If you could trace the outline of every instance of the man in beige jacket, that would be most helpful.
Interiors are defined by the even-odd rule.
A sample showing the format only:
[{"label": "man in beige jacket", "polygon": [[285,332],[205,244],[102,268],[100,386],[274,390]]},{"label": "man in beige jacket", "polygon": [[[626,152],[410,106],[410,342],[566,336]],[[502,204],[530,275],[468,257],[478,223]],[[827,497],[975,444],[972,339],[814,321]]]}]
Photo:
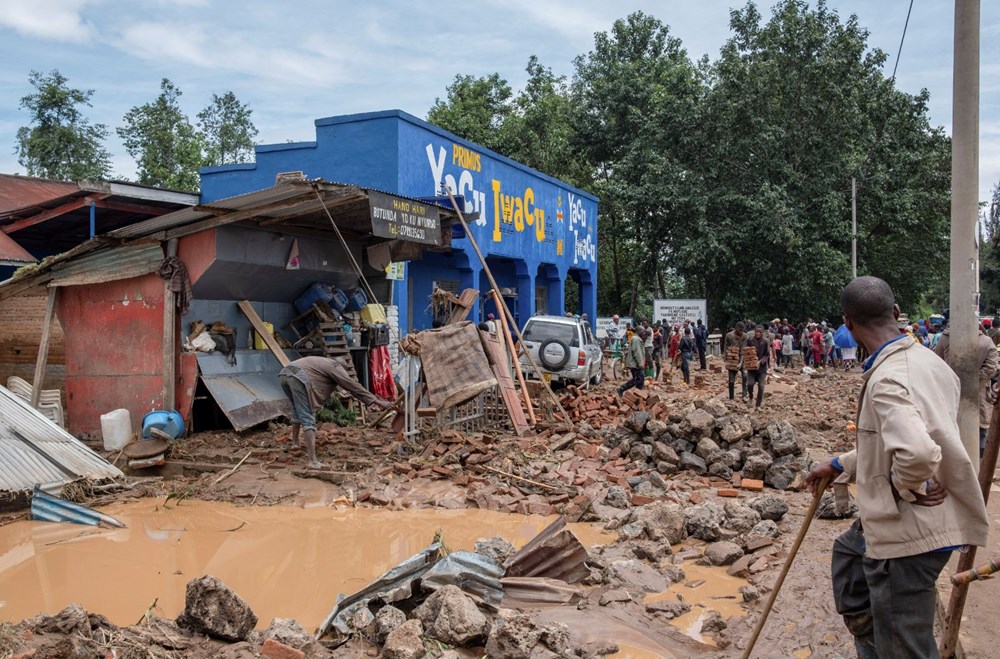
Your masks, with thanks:
[{"label": "man in beige jacket", "polygon": [[988,528],[986,510],[972,463],[961,442],[957,421],[960,388],[958,378],[937,355],[897,329],[898,310],[889,284],[872,276],[853,279],[840,296],[844,319],[854,338],[872,354],[865,363],[862,390],[858,401],[856,449],[813,468],[806,480],[812,489],[825,478],[856,482],[860,519],[834,542],[832,564],[833,589],[836,606],[853,636],[860,659],[938,657],[933,631],[935,604],[935,582],[954,550],[970,545],[985,546]]}]

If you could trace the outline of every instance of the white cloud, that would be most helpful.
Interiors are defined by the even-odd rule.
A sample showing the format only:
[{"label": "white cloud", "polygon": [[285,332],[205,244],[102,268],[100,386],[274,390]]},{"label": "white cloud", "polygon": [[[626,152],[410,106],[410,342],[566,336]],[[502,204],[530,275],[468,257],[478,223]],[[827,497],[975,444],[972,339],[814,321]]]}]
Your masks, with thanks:
[{"label": "white cloud", "polygon": [[582,35],[592,36],[596,32],[609,29],[612,21],[605,15],[586,10],[579,2],[567,2],[563,0],[549,0],[541,2],[537,0],[504,0],[496,4],[506,10],[527,15],[536,22],[567,37],[578,38]]},{"label": "white cloud", "polygon": [[347,50],[317,37],[307,37],[285,48],[280,44],[265,46],[258,41],[236,33],[221,33],[202,25],[180,23],[138,22],[125,28],[115,46],[132,56],[168,65],[187,64],[211,71],[240,73],[255,78],[280,82],[284,85],[296,86],[347,82],[349,78],[342,54]]},{"label": "white cloud", "polygon": [[0,25],[10,28],[26,36],[52,40],[79,43],[87,42],[96,36],[97,31],[93,24],[83,19],[81,11],[91,0],[6,0],[0,12]]}]

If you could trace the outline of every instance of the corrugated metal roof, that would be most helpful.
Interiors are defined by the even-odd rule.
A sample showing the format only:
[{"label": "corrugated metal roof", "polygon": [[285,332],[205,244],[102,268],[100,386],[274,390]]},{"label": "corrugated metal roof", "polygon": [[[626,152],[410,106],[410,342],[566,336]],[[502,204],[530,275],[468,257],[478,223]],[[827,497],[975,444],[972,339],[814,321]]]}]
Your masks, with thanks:
[{"label": "corrugated metal roof", "polygon": [[17,266],[36,262],[38,260],[13,239],[3,232],[0,232],[0,265],[13,265]]},{"label": "corrugated metal roof", "polygon": [[[236,431],[241,431],[280,416],[290,416],[291,404],[281,388],[278,377],[282,367],[270,350],[237,350],[236,355],[237,365],[230,365],[226,356],[220,353],[196,353],[202,380],[212,397],[219,406]],[[300,356],[295,351],[285,350],[290,359],[296,359]]]},{"label": "corrugated metal roof", "polygon": [[590,557],[582,544],[567,526],[565,516],[561,516],[547,527],[505,562],[507,577],[543,577],[561,580],[570,584],[580,581],[590,573],[584,562]]},{"label": "corrugated metal roof", "polygon": [[14,211],[28,209],[82,192],[76,183],[24,176],[0,174],[0,217]]},{"label": "corrugated metal roof", "polygon": [[31,490],[36,483],[66,483],[83,478],[98,480],[122,477],[122,472],[68,433],[35,410],[25,401],[6,388],[0,385],[0,491],[17,492]]},{"label": "corrugated metal roof", "polygon": [[149,242],[137,242],[88,255],[54,266],[52,270],[52,281],[50,285],[61,286],[101,283],[142,276],[156,271],[164,260],[162,244],[156,240]]}]

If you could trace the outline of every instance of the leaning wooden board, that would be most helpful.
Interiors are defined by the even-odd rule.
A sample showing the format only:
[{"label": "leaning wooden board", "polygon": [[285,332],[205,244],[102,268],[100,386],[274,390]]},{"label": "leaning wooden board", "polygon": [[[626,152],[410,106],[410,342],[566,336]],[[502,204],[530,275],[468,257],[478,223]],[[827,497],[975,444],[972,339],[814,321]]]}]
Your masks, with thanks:
[{"label": "leaning wooden board", "polygon": [[282,367],[288,366],[290,361],[278,344],[274,337],[264,324],[248,300],[243,300],[238,303],[239,308],[249,320],[257,333],[265,342],[268,347],[278,360]]},{"label": "leaning wooden board", "polygon": [[513,382],[507,365],[503,357],[498,338],[494,335],[480,331],[480,336],[491,368],[498,382],[500,393],[507,409],[516,434],[521,437],[530,427],[525,416],[524,410],[521,405],[521,401]]}]

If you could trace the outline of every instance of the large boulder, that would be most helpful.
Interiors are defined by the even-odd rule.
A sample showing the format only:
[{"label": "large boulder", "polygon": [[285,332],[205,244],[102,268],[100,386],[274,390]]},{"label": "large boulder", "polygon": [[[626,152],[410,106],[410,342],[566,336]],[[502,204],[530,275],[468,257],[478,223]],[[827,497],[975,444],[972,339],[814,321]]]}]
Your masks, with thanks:
[{"label": "large boulder", "polygon": [[750,507],[735,501],[729,501],[724,504],[724,510],[726,518],[724,525],[728,528],[741,533],[749,532],[755,525],[761,521],[761,516],[758,511]]},{"label": "large boulder", "polygon": [[697,443],[695,454],[703,459],[709,464],[713,461],[709,458],[721,452],[719,445],[711,439],[707,437],[702,437]]},{"label": "large boulder", "polygon": [[388,634],[381,655],[382,659],[422,659],[426,654],[423,644],[423,630],[422,623],[417,619],[412,619],[407,621]]},{"label": "large boulder", "polygon": [[420,620],[427,635],[450,645],[459,646],[473,645],[482,641],[488,636],[490,629],[489,622],[470,597],[455,585],[446,585],[433,593],[430,597],[414,611],[414,616]]},{"label": "large boulder", "polygon": [[694,453],[686,452],[681,453],[678,466],[680,470],[686,470],[691,471],[699,475],[703,475],[708,471],[708,466],[704,459]]},{"label": "large boulder", "polygon": [[379,610],[375,616],[375,621],[376,641],[380,644],[384,644],[390,634],[405,623],[407,619],[405,613],[399,609],[391,605],[385,605]]},{"label": "large boulder", "polygon": [[729,565],[738,559],[743,556],[744,552],[739,546],[732,542],[726,541],[720,541],[709,544],[705,549],[704,554],[704,559],[709,565],[718,566]]},{"label": "large boulder", "polygon": [[722,440],[731,444],[751,437],[753,433],[753,429],[751,421],[746,415],[732,415],[728,417],[719,430],[719,435]]},{"label": "large boulder", "polygon": [[761,448],[752,448],[747,451],[741,471],[743,477],[748,479],[763,480],[767,471],[773,463],[773,459],[771,455]]},{"label": "large boulder", "polygon": [[186,588],[185,609],[177,619],[177,624],[196,633],[231,642],[243,641],[255,627],[258,619],[245,601],[229,588],[219,578],[209,575],[189,581]]},{"label": "large boulder", "polygon": [[760,517],[765,520],[780,521],[788,510],[788,504],[781,496],[773,494],[768,494],[755,497],[749,501],[749,506],[759,513]]},{"label": "large boulder", "polygon": [[648,538],[652,540],[663,541],[672,545],[683,541],[687,536],[687,525],[685,512],[679,505],[663,501],[657,501],[633,510],[633,521],[642,525]]},{"label": "large boulder", "polygon": [[723,509],[714,503],[708,502],[689,507],[684,512],[686,530],[689,535],[708,542],[714,542],[720,540],[722,536],[722,525],[725,520],[725,514]]},{"label": "large boulder", "polygon": [[309,633],[294,619],[274,618],[269,626],[264,632],[262,636],[263,640],[271,639],[285,645],[296,649],[300,649],[311,643],[313,639]]},{"label": "large boulder", "polygon": [[764,482],[777,490],[800,489],[805,485],[806,468],[808,464],[808,457],[803,455],[785,455],[775,460],[765,473]]},{"label": "large boulder", "polygon": [[715,418],[708,412],[703,409],[695,409],[685,416],[684,423],[690,430],[690,436],[695,437],[700,437],[710,435],[715,425]]},{"label": "large boulder", "polygon": [[769,424],[765,432],[769,440],[770,453],[776,458],[788,455],[796,455],[801,453],[803,448],[798,439],[794,428],[787,420],[775,423]]},{"label": "large boulder", "polygon": [[510,609],[501,609],[494,620],[491,632],[486,644],[486,655],[492,659],[530,659],[532,652],[540,637],[540,631],[533,619],[529,616]]}]

